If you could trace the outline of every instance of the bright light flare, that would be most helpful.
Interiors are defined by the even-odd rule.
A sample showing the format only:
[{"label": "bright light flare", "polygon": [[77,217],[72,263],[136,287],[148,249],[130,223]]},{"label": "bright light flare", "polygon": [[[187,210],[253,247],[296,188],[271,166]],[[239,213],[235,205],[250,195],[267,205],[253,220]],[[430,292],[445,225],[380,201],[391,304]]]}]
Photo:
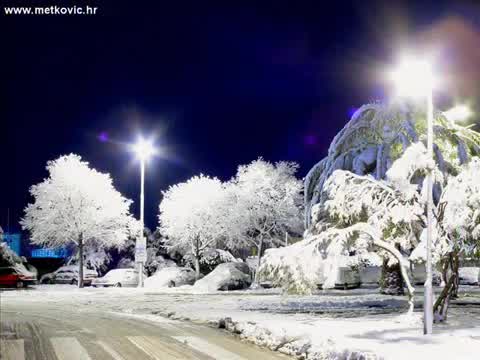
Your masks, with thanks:
[{"label": "bright light flare", "polygon": [[390,74],[390,79],[394,84],[397,96],[408,97],[425,97],[429,95],[434,87],[434,78],[431,63],[426,60],[416,58],[412,56],[408,56],[401,59],[400,63],[398,65]]},{"label": "bright light flare", "polygon": [[135,145],[132,146],[132,148],[135,153],[140,160],[146,160],[157,153],[152,141],[141,138],[140,138]]},{"label": "bright light flare", "polygon": [[450,109],[444,112],[444,114],[448,120],[455,122],[460,121],[464,121],[466,120],[473,115],[473,113],[471,109],[468,105],[462,104],[461,105],[457,105]]}]

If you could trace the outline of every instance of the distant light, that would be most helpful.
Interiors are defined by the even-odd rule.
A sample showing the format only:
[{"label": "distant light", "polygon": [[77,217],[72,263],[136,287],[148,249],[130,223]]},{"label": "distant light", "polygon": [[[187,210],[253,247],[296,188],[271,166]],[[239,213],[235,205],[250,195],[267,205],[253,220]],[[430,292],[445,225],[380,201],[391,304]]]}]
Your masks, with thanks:
[{"label": "distant light", "polygon": [[102,142],[107,142],[109,139],[108,133],[106,132],[102,132],[98,135],[98,139]]},{"label": "distant light", "polygon": [[434,86],[434,79],[431,65],[428,61],[411,56],[407,56],[402,58],[399,64],[390,74],[390,78],[394,84],[397,96],[408,97],[425,97],[430,93]]},{"label": "distant light", "polygon": [[152,141],[141,138],[140,138],[137,143],[133,146],[133,150],[136,154],[138,158],[142,160],[146,160],[150,157],[156,154],[156,150],[152,142]]},{"label": "distant light", "polygon": [[447,118],[449,120],[455,122],[460,121],[464,121],[466,120],[473,115],[473,111],[471,109],[468,105],[463,104],[461,105],[457,105],[450,109],[444,112],[444,114]]}]

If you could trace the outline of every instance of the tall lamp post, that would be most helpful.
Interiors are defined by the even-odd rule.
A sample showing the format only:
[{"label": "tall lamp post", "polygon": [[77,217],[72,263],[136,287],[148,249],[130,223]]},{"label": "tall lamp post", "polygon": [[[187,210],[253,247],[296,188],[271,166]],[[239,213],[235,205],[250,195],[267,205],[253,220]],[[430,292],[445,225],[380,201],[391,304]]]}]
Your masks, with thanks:
[{"label": "tall lamp post", "polygon": [[136,155],[140,161],[140,175],[141,179],[140,192],[140,238],[136,240],[135,253],[135,263],[137,264],[139,276],[138,287],[143,287],[144,265],[146,261],[146,240],[144,236],[144,189],[145,167],[145,163],[151,156],[155,154],[155,149],[152,143],[142,138],[140,138],[133,148]]},{"label": "tall lamp post", "polygon": [[[426,100],[427,114],[427,156],[433,161],[433,85],[434,81],[431,65],[426,61],[415,58],[405,58],[399,65],[392,74],[392,79],[394,82],[398,96],[413,97],[422,98]],[[433,231],[433,176],[432,171],[429,171],[426,178],[427,194],[427,230],[426,257],[426,279],[424,289],[424,335],[432,334],[433,328],[433,298],[432,275],[432,253]]]}]

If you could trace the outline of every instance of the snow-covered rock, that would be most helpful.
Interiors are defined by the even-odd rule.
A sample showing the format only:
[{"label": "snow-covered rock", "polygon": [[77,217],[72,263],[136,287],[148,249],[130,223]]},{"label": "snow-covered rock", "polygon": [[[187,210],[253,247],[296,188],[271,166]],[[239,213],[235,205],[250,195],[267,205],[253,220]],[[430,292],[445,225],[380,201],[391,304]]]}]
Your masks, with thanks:
[{"label": "snow-covered rock", "polygon": [[194,287],[198,290],[204,292],[213,292],[219,290],[235,290],[248,288],[252,282],[249,266],[245,263],[241,262],[237,262],[233,263],[226,263],[218,265],[211,273],[196,282]]},{"label": "snow-covered rock", "polygon": [[460,268],[459,269],[459,280],[460,284],[465,285],[478,285],[479,283],[480,269],[479,267],[462,267]]},{"label": "snow-covered rock", "polygon": [[192,285],[195,281],[195,273],[192,269],[183,267],[165,267],[156,272],[155,274],[145,279],[144,284],[144,288],[156,288],[173,287],[177,287],[183,285]]}]

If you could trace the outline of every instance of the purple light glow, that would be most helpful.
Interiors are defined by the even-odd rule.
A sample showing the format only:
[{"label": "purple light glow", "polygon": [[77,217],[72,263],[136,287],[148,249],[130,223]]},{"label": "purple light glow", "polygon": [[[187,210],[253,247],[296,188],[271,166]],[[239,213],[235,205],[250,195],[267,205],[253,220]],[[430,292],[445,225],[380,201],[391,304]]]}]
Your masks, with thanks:
[{"label": "purple light glow", "polygon": [[98,139],[102,142],[107,142],[109,140],[108,133],[104,132],[102,132],[98,135]]},{"label": "purple light glow", "polygon": [[357,107],[351,107],[348,111],[348,116],[351,118],[358,109]]}]

